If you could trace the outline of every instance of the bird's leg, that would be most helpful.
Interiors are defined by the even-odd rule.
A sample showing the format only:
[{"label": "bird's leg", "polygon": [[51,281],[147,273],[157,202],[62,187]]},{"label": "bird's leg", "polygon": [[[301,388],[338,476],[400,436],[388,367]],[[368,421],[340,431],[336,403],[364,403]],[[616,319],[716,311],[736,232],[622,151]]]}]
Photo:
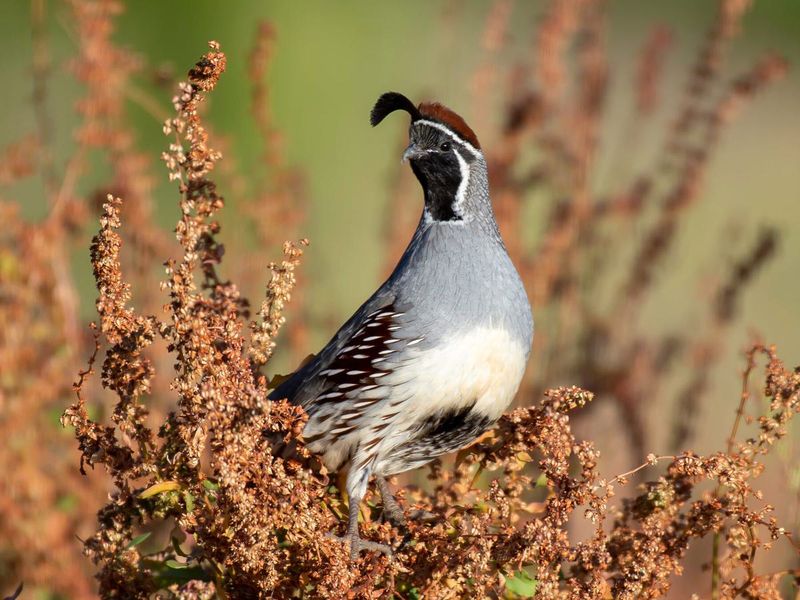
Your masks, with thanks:
[{"label": "bird's leg", "polygon": [[381,552],[391,558],[394,552],[388,545],[365,540],[360,537],[358,521],[360,503],[366,490],[366,484],[370,473],[355,473],[351,472],[348,476],[349,515],[347,531],[344,536],[330,536],[350,546],[350,560],[357,560],[362,550]]},{"label": "bird's leg", "polygon": [[393,556],[393,550],[387,545],[362,539],[359,534],[358,521],[360,501],[362,499],[351,496],[349,499],[349,518],[347,531],[345,535],[337,538],[350,546],[350,556],[351,560],[357,560],[362,550],[381,552],[390,558]]},{"label": "bird's leg", "polygon": [[400,529],[406,530],[408,525],[404,512],[397,502],[386,479],[381,476],[376,476],[376,481],[381,495],[383,506],[383,517],[391,524]]}]

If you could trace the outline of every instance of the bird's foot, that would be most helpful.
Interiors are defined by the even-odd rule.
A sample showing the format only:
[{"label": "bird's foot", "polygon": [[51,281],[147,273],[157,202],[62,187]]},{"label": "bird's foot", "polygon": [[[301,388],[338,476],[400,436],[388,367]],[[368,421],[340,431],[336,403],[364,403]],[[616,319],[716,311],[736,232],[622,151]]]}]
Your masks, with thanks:
[{"label": "bird's foot", "polygon": [[382,519],[397,528],[404,531],[408,531],[408,521],[402,509],[396,502],[384,502],[384,506],[382,514]]},{"label": "bird's foot", "polygon": [[423,509],[415,509],[410,511],[407,518],[404,512],[395,501],[389,503],[385,503],[381,518],[403,532],[407,532],[409,529],[408,525],[410,521],[425,523],[433,522],[440,518],[434,513]]},{"label": "bird's foot", "polygon": [[412,520],[422,522],[430,522],[435,521],[440,518],[435,513],[422,509],[416,509],[410,512],[409,517]]},{"label": "bird's foot", "polygon": [[380,552],[386,556],[391,560],[394,554],[392,548],[388,545],[362,539],[357,532],[352,532],[340,537],[334,534],[328,534],[327,537],[334,539],[350,547],[350,558],[354,561],[358,559],[362,551]]}]

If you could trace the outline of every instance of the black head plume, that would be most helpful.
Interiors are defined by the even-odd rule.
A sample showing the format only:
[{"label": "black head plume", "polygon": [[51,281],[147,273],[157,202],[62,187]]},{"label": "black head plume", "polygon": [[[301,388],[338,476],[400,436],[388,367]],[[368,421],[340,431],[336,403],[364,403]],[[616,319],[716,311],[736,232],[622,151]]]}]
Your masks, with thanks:
[{"label": "black head plume", "polygon": [[401,94],[396,92],[387,92],[380,96],[373,108],[370,117],[370,122],[373,127],[378,125],[387,115],[395,111],[400,110],[408,112],[411,116],[411,121],[413,122],[422,118],[421,114],[417,108],[408,98]]}]

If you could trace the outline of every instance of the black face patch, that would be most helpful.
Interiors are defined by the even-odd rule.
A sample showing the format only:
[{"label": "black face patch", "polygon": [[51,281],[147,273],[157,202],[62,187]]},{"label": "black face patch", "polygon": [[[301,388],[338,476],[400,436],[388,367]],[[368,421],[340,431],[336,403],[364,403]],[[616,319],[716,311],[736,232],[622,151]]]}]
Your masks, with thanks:
[{"label": "black face patch", "polygon": [[412,169],[422,186],[424,192],[426,208],[432,219],[439,221],[462,221],[462,216],[454,211],[458,189],[462,182],[462,177],[459,156],[469,165],[476,157],[459,141],[439,129],[424,124],[412,125],[410,138],[419,152],[410,160]]},{"label": "black face patch", "polygon": [[431,152],[422,157],[411,160],[411,166],[414,173],[422,185],[426,207],[432,219],[439,221],[454,221],[463,219],[453,209],[456,199],[456,195],[462,178],[458,160],[453,150],[446,152]]}]

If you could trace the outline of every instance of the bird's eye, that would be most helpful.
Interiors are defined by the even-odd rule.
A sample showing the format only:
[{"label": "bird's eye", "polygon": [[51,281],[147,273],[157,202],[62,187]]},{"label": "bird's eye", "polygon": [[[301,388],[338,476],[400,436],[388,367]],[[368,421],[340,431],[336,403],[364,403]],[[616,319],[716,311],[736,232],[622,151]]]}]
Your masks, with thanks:
[{"label": "bird's eye", "polygon": [[440,145],[440,151],[445,152],[450,151],[453,145],[449,142],[445,142]]}]

